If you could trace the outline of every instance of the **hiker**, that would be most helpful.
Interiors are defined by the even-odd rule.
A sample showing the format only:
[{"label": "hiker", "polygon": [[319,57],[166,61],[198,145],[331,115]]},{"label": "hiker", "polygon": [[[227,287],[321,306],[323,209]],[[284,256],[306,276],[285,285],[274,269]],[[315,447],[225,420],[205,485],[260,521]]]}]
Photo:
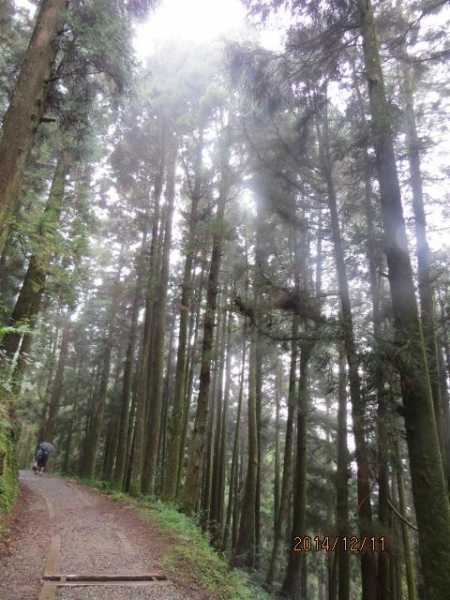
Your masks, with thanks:
[{"label": "hiker", "polygon": [[37,450],[35,454],[35,460],[33,466],[33,470],[35,474],[43,474],[49,455],[55,449],[54,445],[48,442],[43,442],[39,444],[39,445]]}]

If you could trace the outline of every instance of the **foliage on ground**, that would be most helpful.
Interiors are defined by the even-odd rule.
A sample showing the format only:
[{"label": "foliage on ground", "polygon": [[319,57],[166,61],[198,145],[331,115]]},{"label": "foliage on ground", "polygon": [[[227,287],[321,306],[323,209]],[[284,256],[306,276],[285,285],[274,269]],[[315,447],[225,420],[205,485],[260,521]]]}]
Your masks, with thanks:
[{"label": "foliage on ground", "polygon": [[17,471],[13,441],[14,437],[13,426],[8,418],[4,407],[0,404],[0,528],[3,521],[3,517],[10,508],[17,494],[18,488],[18,482]]},{"label": "foliage on ground", "polygon": [[172,545],[164,560],[164,565],[168,572],[178,572],[180,563],[186,568],[196,582],[213,592],[220,593],[220,598],[224,600],[265,600],[271,597],[266,592],[252,582],[248,574],[242,571],[230,568],[226,559],[211,547],[208,538],[194,521],[183,514],[159,501],[145,509],[146,513],[163,525],[173,530],[180,539],[180,544]]}]

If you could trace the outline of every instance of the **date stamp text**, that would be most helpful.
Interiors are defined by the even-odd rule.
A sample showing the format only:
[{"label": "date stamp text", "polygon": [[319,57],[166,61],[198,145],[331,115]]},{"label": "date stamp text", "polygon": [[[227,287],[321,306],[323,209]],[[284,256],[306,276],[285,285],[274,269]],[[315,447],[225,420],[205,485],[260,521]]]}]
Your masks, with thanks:
[{"label": "date stamp text", "polygon": [[313,536],[294,536],[293,552],[317,552],[321,551],[330,552],[341,550],[348,552],[360,553],[365,551],[380,552],[387,551],[386,536],[359,536],[355,535],[347,536]]}]

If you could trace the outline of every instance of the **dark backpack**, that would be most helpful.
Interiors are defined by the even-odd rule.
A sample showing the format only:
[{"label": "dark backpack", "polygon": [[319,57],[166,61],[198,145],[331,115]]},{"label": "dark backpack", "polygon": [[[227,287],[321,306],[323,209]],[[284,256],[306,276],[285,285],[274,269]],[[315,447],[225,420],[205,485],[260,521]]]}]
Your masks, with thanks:
[{"label": "dark backpack", "polygon": [[39,459],[46,458],[49,454],[49,450],[45,448],[39,448],[36,458]]}]

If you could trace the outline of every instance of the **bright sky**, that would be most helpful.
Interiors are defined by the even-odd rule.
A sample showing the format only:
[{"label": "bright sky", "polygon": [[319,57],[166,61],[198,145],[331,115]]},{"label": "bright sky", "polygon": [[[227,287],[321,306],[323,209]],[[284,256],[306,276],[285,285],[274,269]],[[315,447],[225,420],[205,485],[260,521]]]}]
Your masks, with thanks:
[{"label": "bright sky", "polygon": [[[238,33],[246,30],[245,8],[239,0],[162,0],[161,4],[155,11],[151,13],[146,23],[138,26],[135,47],[139,57],[143,58],[152,52],[156,43],[169,39],[181,39],[191,41],[207,42],[221,37],[234,36]],[[263,31],[261,35],[261,42],[268,47],[279,47],[280,41],[280,35],[278,31]]]}]

